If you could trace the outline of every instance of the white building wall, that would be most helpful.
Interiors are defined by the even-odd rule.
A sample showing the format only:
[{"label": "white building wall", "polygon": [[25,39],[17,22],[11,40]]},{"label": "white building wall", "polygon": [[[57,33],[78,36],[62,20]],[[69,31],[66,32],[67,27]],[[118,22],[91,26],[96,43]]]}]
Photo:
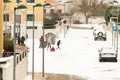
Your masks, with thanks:
[{"label": "white building wall", "polygon": [[3,71],[3,80],[13,80],[13,57],[12,55],[9,59],[9,61],[7,61],[7,65],[6,63],[4,67],[2,67]]},{"label": "white building wall", "polygon": [[[35,23],[35,26],[37,26],[37,29],[34,30],[34,38],[40,38],[43,34],[43,32],[42,25],[43,27],[42,23]],[[56,35],[58,35],[61,31],[62,28],[59,27],[62,27],[57,24],[55,29],[44,29],[45,35],[50,32],[51,32]],[[27,29],[28,38],[32,38],[33,36],[33,29]],[[27,23],[27,26],[29,26],[33,24],[34,23]]]},{"label": "white building wall", "polygon": [[[28,37],[28,38],[32,38],[33,36],[33,29],[31,28],[32,29],[27,29],[28,26],[32,26],[31,27],[33,26],[33,22],[31,21],[27,21],[29,22],[22,22],[20,25],[20,36],[25,36],[25,38],[27,33]],[[38,22],[36,21],[34,25],[34,26],[38,28],[36,29],[34,29],[34,38],[40,38],[41,35],[42,37],[43,31],[42,26],[43,28],[43,23],[42,22]],[[61,30],[59,29],[61,29],[59,25],[57,23],[56,28],[57,29],[45,29],[45,34],[49,33],[50,32],[54,33],[55,35],[59,35],[58,34]],[[14,33],[13,35],[14,24],[13,23],[9,23],[9,26],[11,26],[11,34],[13,38]],[[26,26],[27,26],[27,27],[26,28]]]},{"label": "white building wall", "polygon": [[25,22],[20,25],[21,26],[20,31],[21,36],[26,36],[27,30],[26,25],[27,27],[27,22],[26,24]]},{"label": "white building wall", "polygon": [[[16,66],[15,73],[16,71],[15,77],[16,75],[16,80],[23,80],[27,74],[28,70],[28,58],[27,54],[28,52],[26,50],[22,50],[20,51],[24,51],[24,54],[23,53],[23,52],[19,54],[16,55]],[[3,62],[7,62],[2,64],[1,63],[0,68],[2,68],[3,72],[3,80],[13,80],[13,69],[14,57],[12,56],[8,57],[5,57],[0,59],[0,62],[5,61]],[[18,58],[18,64],[17,61],[17,56]],[[21,61],[20,58],[20,54],[21,56]],[[26,55],[25,55],[25,51],[26,51]],[[24,55],[24,57],[22,56]]]},{"label": "white building wall", "polygon": [[62,26],[60,26],[57,24],[55,29],[45,29],[45,35],[50,32],[56,35],[57,36],[61,33],[62,29]]},{"label": "white building wall", "polygon": [[[34,29],[34,38],[39,38],[42,34],[42,23],[38,22],[35,22],[35,27],[37,27],[37,29]],[[32,29],[27,29],[28,38],[32,38],[33,36],[33,29],[31,28]],[[27,22],[27,26],[33,26],[33,22]]]},{"label": "white building wall", "polygon": [[[26,23],[21,23],[20,26],[20,36],[25,36],[26,38],[26,34],[28,34],[28,38],[32,38],[33,33],[33,29],[29,29],[28,30],[26,26],[33,26],[33,22],[28,22]],[[34,29],[35,31],[35,38],[39,38],[40,36],[41,34],[42,36],[42,24],[37,22],[35,22],[35,26],[37,26],[37,29]],[[13,33],[14,28],[14,24],[13,25],[12,23],[8,25],[11,26],[11,35],[13,38],[14,33],[13,35],[14,31]]]}]

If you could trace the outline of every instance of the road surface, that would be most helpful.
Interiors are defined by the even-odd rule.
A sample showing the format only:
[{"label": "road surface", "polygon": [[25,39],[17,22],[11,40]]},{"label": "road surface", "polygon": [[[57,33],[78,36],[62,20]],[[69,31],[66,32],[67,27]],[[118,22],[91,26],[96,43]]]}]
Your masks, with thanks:
[{"label": "road surface", "polygon": [[[50,52],[50,50],[45,49],[45,72],[48,73],[55,73],[68,74],[77,75],[86,79],[87,80],[120,80],[120,58],[118,54],[118,62],[99,62],[99,58],[98,49],[102,47],[103,46],[111,46],[112,44],[111,34],[108,30],[107,35],[107,41],[94,41],[94,36],[93,38],[92,30],[82,29],[70,29],[67,33],[65,39],[64,37],[64,33],[61,33],[57,39],[57,40],[61,39],[62,44],[61,45],[61,49],[59,50],[55,50],[55,52]],[[39,48],[39,39],[35,39],[35,72],[42,72],[42,49]],[[29,53],[28,70],[30,73],[32,70],[31,66],[32,62],[32,44],[32,40],[28,39],[26,44],[31,48]],[[56,45],[51,45],[54,46],[56,49]]]}]

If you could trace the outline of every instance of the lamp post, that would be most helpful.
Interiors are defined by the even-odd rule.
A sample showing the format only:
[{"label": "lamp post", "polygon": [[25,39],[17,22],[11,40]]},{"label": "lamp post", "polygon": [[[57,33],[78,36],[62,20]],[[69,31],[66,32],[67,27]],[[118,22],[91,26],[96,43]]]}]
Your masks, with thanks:
[{"label": "lamp post", "polygon": [[14,58],[13,71],[13,80],[16,80],[16,68],[15,70],[16,66],[16,34],[15,30],[16,26],[16,10],[19,9],[24,9],[28,8],[24,5],[19,5],[19,6],[14,8],[14,26],[13,33],[14,39],[13,37],[14,50],[13,52]]},{"label": "lamp post", "polygon": [[65,20],[63,21],[64,25],[64,39],[65,37],[66,33],[65,35],[66,28],[65,24],[67,23],[67,20]]},{"label": "lamp post", "polygon": [[36,7],[41,7],[43,5],[39,4],[37,4],[33,6],[33,33],[32,38],[33,36],[32,47],[32,54],[33,52],[32,57],[32,80],[34,80],[34,27],[35,29],[34,24],[35,20],[34,9]]},{"label": "lamp post", "polygon": [[66,3],[70,2],[69,1],[65,2],[61,1],[57,1],[63,4],[63,15],[62,15],[64,19],[63,24],[64,24],[63,29],[64,29],[64,33],[62,34],[64,34],[64,38],[65,38],[65,34],[67,33],[65,33],[66,29],[66,26],[65,25],[67,21],[65,18],[67,16],[66,13]]},{"label": "lamp post", "polygon": [[[109,3],[112,4],[112,8],[111,15],[112,13],[112,18],[110,18],[111,20],[111,24],[113,28],[114,24],[113,25],[112,21],[114,10],[114,2],[113,1]],[[113,29],[112,31],[112,46],[114,46],[114,45],[113,42],[114,44],[113,35]]]},{"label": "lamp post", "polygon": [[69,9],[68,8],[69,11],[69,15],[70,18],[69,23],[71,28],[71,6],[69,6],[70,3],[73,3],[73,1],[68,1],[64,3],[68,3],[68,7]]},{"label": "lamp post", "polygon": [[[43,80],[45,80],[45,68],[44,70],[45,64],[45,52],[44,48],[46,47],[41,48],[43,49],[42,54],[43,54],[42,57],[42,74]],[[43,39],[45,36],[45,23],[44,20],[45,22],[45,17],[44,12],[45,14],[45,9],[44,9],[46,6],[50,6],[52,4],[46,3],[44,5],[43,3],[43,29],[42,27],[43,31]],[[44,38],[43,41],[44,43]]]}]

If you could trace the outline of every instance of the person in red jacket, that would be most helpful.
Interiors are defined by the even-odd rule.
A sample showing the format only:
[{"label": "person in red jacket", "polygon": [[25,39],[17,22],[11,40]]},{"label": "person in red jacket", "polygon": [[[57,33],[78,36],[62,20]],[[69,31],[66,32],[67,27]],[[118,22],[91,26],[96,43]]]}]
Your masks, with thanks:
[{"label": "person in red jacket", "polygon": [[39,42],[44,41],[44,37],[42,35],[39,40],[41,41]]},{"label": "person in red jacket", "polygon": [[53,47],[51,47],[50,51],[53,52],[55,52],[55,48]]},{"label": "person in red jacket", "polygon": [[44,37],[42,35],[39,39],[40,43],[39,48],[42,48],[42,44],[44,41]]}]

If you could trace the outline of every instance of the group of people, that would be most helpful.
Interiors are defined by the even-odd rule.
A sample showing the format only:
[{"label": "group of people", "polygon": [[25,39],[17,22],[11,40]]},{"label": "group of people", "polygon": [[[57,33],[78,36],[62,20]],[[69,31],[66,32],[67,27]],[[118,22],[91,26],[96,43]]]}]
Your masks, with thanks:
[{"label": "group of people", "polygon": [[[51,38],[53,37],[49,37],[47,40],[47,50],[55,47],[51,46],[52,42],[51,44]],[[57,48],[55,49],[60,49],[61,40],[58,40],[56,46],[57,44]],[[44,38],[43,36],[42,36],[41,35],[40,42],[45,39]]]},{"label": "group of people", "polygon": [[20,36],[18,36],[18,43],[19,45],[23,45],[24,47],[25,43],[24,45],[25,38],[23,35],[20,39]]},{"label": "group of people", "polygon": [[[54,47],[51,47],[51,38],[48,38],[47,45],[47,49],[50,49]],[[61,40],[58,40],[56,46],[57,44],[57,48],[55,49],[60,49]]]},{"label": "group of people", "polygon": [[[60,49],[61,40],[58,40],[56,46],[57,44],[57,48],[55,49]],[[51,48],[51,44],[52,43],[48,42],[47,46],[47,50],[49,48]]]}]

